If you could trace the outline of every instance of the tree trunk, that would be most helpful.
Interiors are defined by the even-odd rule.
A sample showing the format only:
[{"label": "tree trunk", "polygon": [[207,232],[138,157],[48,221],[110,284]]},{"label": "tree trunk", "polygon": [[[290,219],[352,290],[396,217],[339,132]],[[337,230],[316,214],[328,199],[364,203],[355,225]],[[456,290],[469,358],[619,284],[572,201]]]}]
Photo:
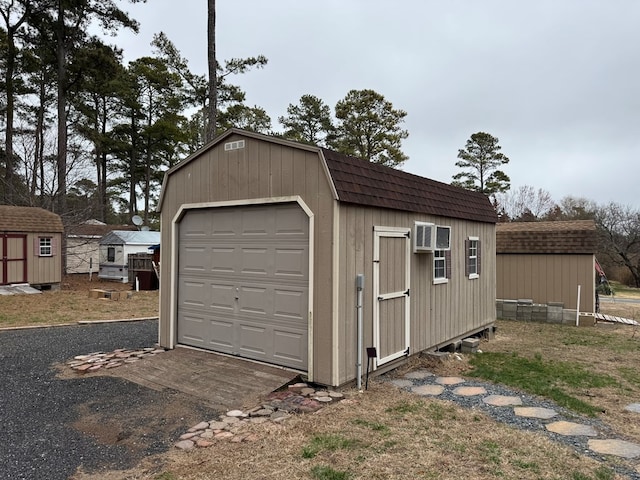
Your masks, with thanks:
[{"label": "tree trunk", "polygon": [[13,176],[15,167],[13,155],[13,125],[14,103],[14,90],[13,79],[15,64],[15,44],[11,27],[7,33],[8,42],[5,77],[5,86],[7,98],[6,103],[6,127],[5,150],[5,174],[4,179],[5,183],[4,188],[4,196],[3,203],[8,204],[14,204],[14,181]]},{"label": "tree trunk", "polygon": [[208,29],[207,33],[208,43],[208,62],[209,84],[209,90],[208,94],[209,106],[207,110],[207,116],[206,135],[205,142],[209,142],[213,140],[216,134],[217,112],[217,68],[216,53],[215,30],[216,17],[215,4],[215,0],[208,0],[208,21],[207,25]]},{"label": "tree trunk", "polygon": [[55,208],[58,214],[63,215],[66,213],[66,193],[67,188],[66,183],[67,157],[67,114],[66,110],[67,102],[67,90],[66,85],[67,79],[65,33],[64,9],[61,0],[58,1],[58,15],[56,28],[57,48],[57,77],[58,82],[57,87],[57,113],[58,117],[57,134],[57,160],[56,164],[58,185],[55,196],[56,197]]}]

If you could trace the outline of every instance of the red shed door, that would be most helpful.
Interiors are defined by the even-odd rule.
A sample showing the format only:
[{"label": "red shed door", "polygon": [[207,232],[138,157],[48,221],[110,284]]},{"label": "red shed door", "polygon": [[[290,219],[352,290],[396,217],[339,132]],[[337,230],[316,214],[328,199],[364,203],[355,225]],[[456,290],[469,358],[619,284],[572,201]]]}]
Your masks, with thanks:
[{"label": "red shed door", "polygon": [[27,283],[27,240],[26,235],[12,234],[2,234],[0,243],[1,273],[0,284],[7,285],[5,284],[23,283]]}]

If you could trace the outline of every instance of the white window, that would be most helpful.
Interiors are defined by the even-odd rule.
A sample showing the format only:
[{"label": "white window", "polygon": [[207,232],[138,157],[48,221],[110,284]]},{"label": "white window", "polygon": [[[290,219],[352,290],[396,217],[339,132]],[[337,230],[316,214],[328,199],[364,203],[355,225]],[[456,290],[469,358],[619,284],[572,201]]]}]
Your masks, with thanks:
[{"label": "white window", "polygon": [[449,251],[441,250],[435,250],[433,257],[433,283],[436,284],[443,283],[447,283],[450,275],[447,274],[450,272],[450,258]]},{"label": "white window", "polygon": [[479,278],[480,270],[480,241],[478,237],[469,237],[466,243],[466,275],[470,279],[474,279]]},{"label": "white window", "polygon": [[52,237],[39,237],[39,256],[44,257],[49,256],[53,256],[53,252]]}]

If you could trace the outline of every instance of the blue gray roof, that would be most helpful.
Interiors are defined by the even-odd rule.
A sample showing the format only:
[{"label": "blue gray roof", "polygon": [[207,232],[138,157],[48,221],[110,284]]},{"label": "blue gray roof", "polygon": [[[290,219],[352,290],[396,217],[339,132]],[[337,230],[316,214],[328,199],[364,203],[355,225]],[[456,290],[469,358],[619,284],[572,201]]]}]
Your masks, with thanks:
[{"label": "blue gray roof", "polygon": [[154,231],[134,231],[114,230],[103,236],[100,241],[100,245],[154,245],[160,243],[160,232]]}]

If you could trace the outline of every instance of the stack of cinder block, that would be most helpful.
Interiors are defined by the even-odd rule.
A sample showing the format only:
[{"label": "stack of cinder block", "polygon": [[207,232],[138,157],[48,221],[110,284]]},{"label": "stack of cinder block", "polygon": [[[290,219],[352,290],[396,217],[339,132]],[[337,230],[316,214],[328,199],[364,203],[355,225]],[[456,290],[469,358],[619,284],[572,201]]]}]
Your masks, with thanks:
[{"label": "stack of cinder block", "polygon": [[480,342],[479,338],[470,337],[462,340],[461,349],[461,353],[477,353]]}]

